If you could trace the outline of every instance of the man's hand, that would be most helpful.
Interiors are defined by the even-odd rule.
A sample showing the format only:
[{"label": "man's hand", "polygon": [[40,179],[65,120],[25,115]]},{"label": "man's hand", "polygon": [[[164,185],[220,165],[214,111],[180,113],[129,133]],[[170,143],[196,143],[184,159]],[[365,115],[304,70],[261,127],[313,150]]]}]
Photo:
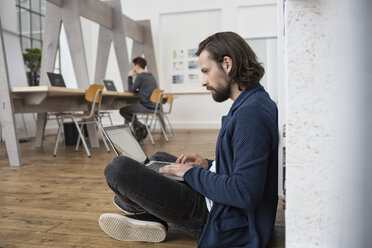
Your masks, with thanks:
[{"label": "man's hand", "polygon": [[193,167],[187,164],[169,164],[171,165],[167,165],[160,168],[159,171],[162,174],[174,175],[179,177],[183,178],[183,177],[186,172],[187,171]]},{"label": "man's hand", "polygon": [[201,167],[205,169],[208,169],[208,162],[206,159],[195,153],[194,154],[190,154],[186,155],[183,154],[178,157],[175,163],[178,164],[186,164],[195,167]]},{"label": "man's hand", "polygon": [[136,75],[136,71],[134,67],[133,69],[129,71],[128,76],[135,76]]}]

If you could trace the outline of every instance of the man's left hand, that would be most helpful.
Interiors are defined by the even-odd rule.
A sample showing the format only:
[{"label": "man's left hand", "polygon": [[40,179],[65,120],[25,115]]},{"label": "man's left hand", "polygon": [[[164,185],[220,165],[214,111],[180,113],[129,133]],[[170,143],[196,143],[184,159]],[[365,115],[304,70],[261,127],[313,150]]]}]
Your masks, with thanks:
[{"label": "man's left hand", "polygon": [[169,164],[171,165],[167,165],[160,168],[159,171],[162,174],[172,175],[177,176],[183,178],[183,177],[186,172],[187,171],[193,167],[187,164]]}]

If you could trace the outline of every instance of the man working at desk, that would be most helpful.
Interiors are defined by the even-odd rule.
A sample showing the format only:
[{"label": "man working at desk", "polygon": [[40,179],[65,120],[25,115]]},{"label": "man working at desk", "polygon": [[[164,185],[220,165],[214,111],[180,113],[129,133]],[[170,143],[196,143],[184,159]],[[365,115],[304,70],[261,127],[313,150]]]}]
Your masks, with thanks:
[{"label": "man working at desk", "polygon": [[120,200],[119,208],[131,212],[143,212],[143,214],[132,215],[102,214],[99,221],[101,227],[106,233],[119,240],[158,242],[165,240],[167,223],[170,223],[198,239],[198,247],[246,247],[257,248],[264,247],[268,244],[275,220],[277,205],[277,165],[278,145],[277,112],[276,106],[259,82],[264,73],[264,69],[257,61],[255,53],[239,35],[231,32],[223,32],[210,36],[200,44],[197,53],[203,77],[202,85],[211,91],[215,101],[222,102],[229,98],[234,101],[228,114],[222,118],[222,124],[216,146],[215,161],[207,160],[196,154],[176,157],[166,153],[158,152],[150,159],[174,162],[175,163],[161,168],[160,173],[184,177],[185,184],[174,181],[152,171],[136,161],[124,156],[114,158],[105,169],[105,174],[108,184]]},{"label": "man working at desk", "polygon": [[[155,103],[151,102],[150,99],[153,90],[157,88],[157,84],[155,79],[151,73],[144,71],[147,64],[146,60],[141,57],[137,57],[132,60],[132,65],[133,67],[131,71],[129,71],[128,82],[128,88],[130,92],[139,93],[140,99],[140,103],[124,107],[120,109],[120,114],[125,118],[125,122],[128,123],[132,121],[133,116],[132,112],[152,112],[155,108]],[[133,127],[136,138],[140,141],[146,137],[147,133],[146,127],[136,118],[133,123]],[[133,82],[133,77],[136,76],[134,83]]]}]

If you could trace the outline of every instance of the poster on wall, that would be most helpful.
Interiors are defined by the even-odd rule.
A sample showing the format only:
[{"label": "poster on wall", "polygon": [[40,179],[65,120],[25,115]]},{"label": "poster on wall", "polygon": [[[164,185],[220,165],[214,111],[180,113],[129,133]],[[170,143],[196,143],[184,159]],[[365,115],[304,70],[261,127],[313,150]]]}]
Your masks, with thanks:
[{"label": "poster on wall", "polygon": [[177,49],[173,50],[173,59],[184,59],[184,50],[182,49]]},{"label": "poster on wall", "polygon": [[185,70],[183,61],[174,61],[173,64],[173,70],[174,72],[178,72],[183,73],[184,71]]},{"label": "poster on wall", "polygon": [[184,82],[184,75],[173,75],[172,78],[172,84],[180,84]]},{"label": "poster on wall", "polygon": [[189,78],[188,76],[189,80],[189,82],[192,83],[199,83],[199,75],[197,74],[189,74]]},{"label": "poster on wall", "polygon": [[198,56],[197,57],[196,53],[198,49],[194,48],[195,49],[188,49],[188,58],[191,59],[195,59],[196,58],[197,60]]},{"label": "poster on wall", "polygon": [[188,61],[188,69],[191,70],[199,69],[199,64],[198,60],[190,60],[192,61]]},{"label": "poster on wall", "polygon": [[[200,69],[199,65],[198,56],[194,54],[197,52],[198,48],[180,48],[176,49],[172,49],[172,84],[195,83],[199,83],[200,78]],[[187,55],[186,53],[187,50]]]}]

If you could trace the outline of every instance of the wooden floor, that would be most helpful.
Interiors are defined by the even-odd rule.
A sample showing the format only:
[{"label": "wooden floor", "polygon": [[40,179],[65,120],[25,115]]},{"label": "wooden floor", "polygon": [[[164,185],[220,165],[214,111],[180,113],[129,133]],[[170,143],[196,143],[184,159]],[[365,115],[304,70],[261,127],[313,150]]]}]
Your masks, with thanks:
[{"label": "wooden floor", "polygon": [[[107,212],[120,213],[112,203],[113,194],[106,185],[103,171],[106,165],[114,156],[113,152],[107,153],[102,145],[100,149],[90,149],[92,157],[88,158],[82,148],[79,152],[74,152],[74,147],[61,145],[56,158],[52,156],[54,145],[54,136],[49,136],[45,139],[43,148],[35,148],[33,140],[20,144],[24,167],[10,167],[5,150],[4,142],[0,144],[0,248],[7,247],[37,248],[64,247],[170,247],[175,248],[196,247],[196,240],[171,227],[165,242],[154,244],[135,242],[122,242],[114,240],[101,231],[97,221],[100,215]],[[148,139],[142,144],[148,156],[159,149],[175,154],[186,153],[197,151],[205,157],[213,158],[217,131],[180,131],[167,144],[159,134],[155,134],[156,145],[152,146]],[[284,247],[284,215],[280,203],[271,247],[275,248]]]}]

